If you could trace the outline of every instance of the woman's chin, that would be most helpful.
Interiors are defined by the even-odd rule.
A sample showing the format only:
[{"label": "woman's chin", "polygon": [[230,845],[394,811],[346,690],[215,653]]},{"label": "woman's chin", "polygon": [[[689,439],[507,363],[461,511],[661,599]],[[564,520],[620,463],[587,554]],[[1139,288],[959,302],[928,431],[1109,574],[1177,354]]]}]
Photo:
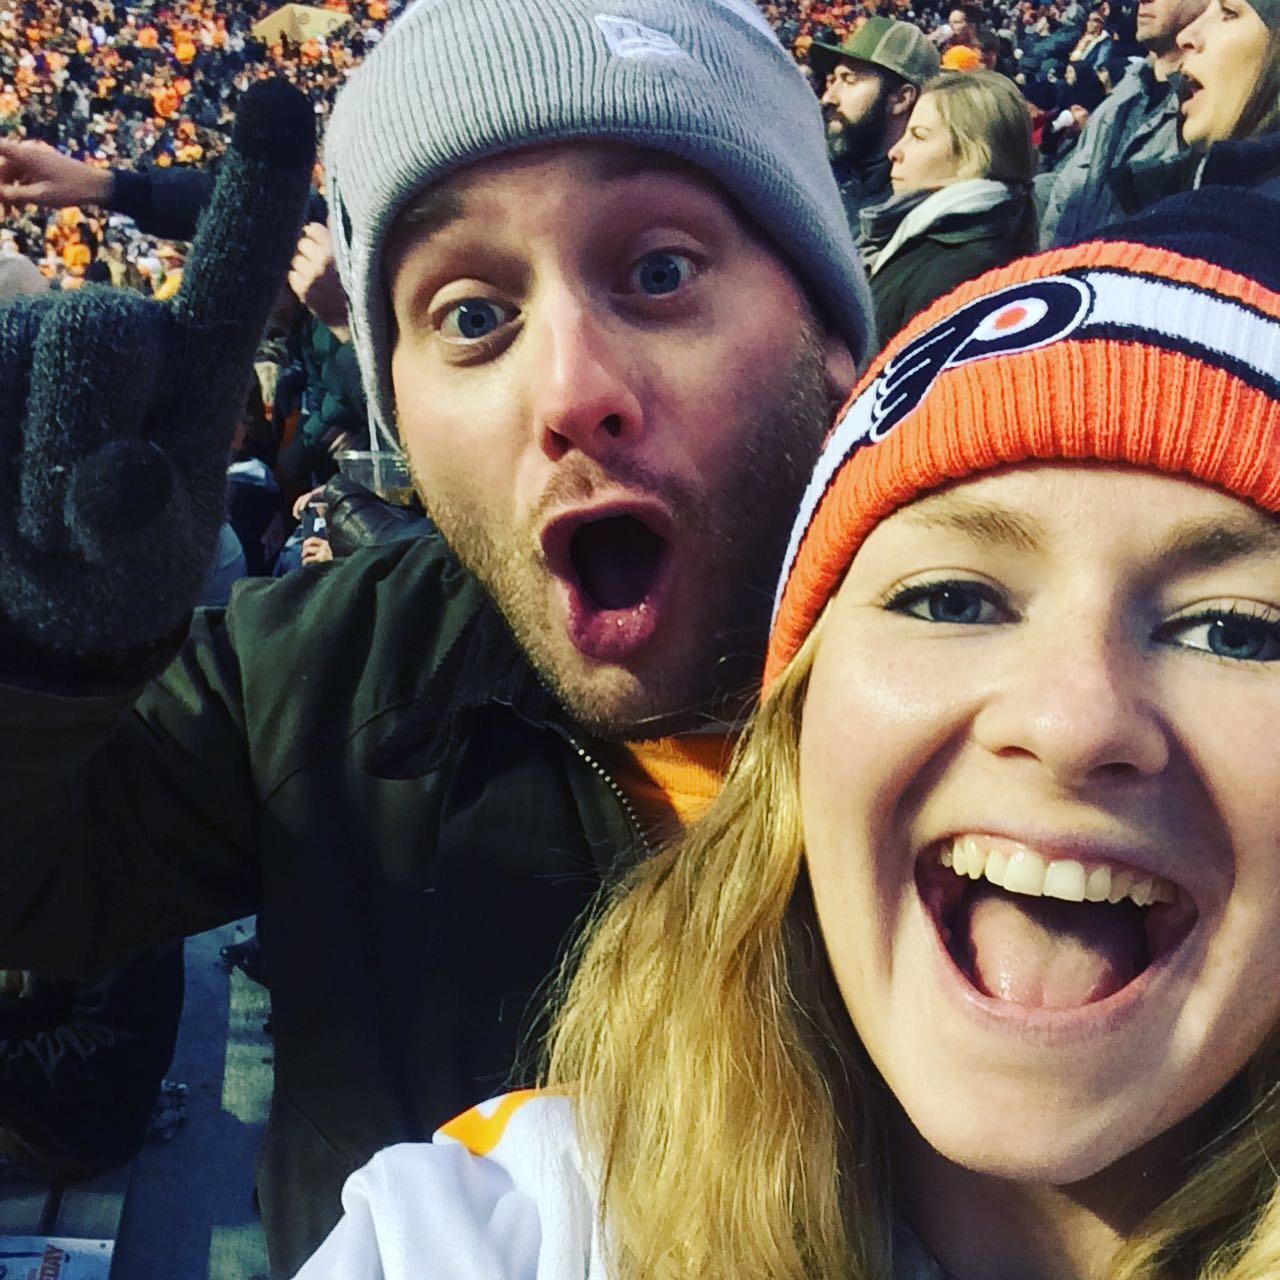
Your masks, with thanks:
[{"label": "woman's chin", "polygon": [[959,1107],[947,1115],[932,1114],[930,1109],[910,1119],[918,1134],[932,1151],[957,1167],[981,1176],[1033,1186],[1063,1187],[1085,1182],[1110,1168],[1157,1136],[1099,1116],[1092,1120],[1076,1111],[1058,1116],[1039,1106],[1028,1112],[1016,1106],[1005,1110]]}]

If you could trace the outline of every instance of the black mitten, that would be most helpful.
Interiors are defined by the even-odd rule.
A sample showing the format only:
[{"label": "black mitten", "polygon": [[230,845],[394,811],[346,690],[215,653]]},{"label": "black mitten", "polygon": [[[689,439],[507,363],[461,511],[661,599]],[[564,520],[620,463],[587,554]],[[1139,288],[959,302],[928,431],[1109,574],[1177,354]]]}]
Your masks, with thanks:
[{"label": "black mitten", "polygon": [[256,346],[294,253],[314,158],[314,112],[305,98],[283,82],[266,82],[246,94],[213,196],[202,216],[174,303],[159,304],[129,291],[100,288],[15,301],[0,309],[0,615],[26,642],[66,654],[96,656],[143,651],[177,630],[194,604],[212,557],[224,509],[229,442],[244,401]]}]

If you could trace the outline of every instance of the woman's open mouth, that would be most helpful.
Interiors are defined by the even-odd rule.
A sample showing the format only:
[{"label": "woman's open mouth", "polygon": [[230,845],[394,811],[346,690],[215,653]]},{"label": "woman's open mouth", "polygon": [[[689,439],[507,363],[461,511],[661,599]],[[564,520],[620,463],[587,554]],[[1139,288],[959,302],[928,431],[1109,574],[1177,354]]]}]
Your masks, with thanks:
[{"label": "woman's open mouth", "polygon": [[952,838],[930,848],[917,866],[917,883],[923,901],[951,961],[967,983],[982,997],[1027,1009],[1066,1010],[1097,1004],[1124,990],[1181,946],[1196,923],[1198,912],[1186,892],[1172,882],[1119,863],[1048,856],[1005,838],[974,834]]},{"label": "woman's open mouth", "polygon": [[604,662],[622,662],[650,642],[659,626],[671,575],[672,548],[670,521],[662,507],[641,503],[622,503],[567,514],[552,521],[543,532],[543,547],[551,572],[561,581],[566,597],[569,640],[587,657]]},{"label": "woman's open mouth", "polygon": [[1192,100],[1203,88],[1199,81],[1184,72],[1179,72],[1176,77],[1175,86],[1177,96],[1179,100],[1179,111],[1185,114],[1188,106]]}]

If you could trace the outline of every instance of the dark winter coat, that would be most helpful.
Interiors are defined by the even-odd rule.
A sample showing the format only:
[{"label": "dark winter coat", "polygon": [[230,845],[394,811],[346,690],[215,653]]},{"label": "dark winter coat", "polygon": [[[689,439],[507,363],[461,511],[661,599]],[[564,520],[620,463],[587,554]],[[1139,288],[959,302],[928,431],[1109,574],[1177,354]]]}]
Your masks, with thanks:
[{"label": "dark winter coat", "polygon": [[420,1140],[464,1108],[528,1077],[511,1067],[530,1014],[602,880],[641,851],[626,802],[576,728],[537,678],[483,590],[434,534],[268,581],[241,583],[227,610],[198,613],[177,657],[143,688],[72,697],[10,686],[0,697],[0,964],[87,979],[158,943],[260,911],[272,987],[277,1080],[257,1184],[274,1271],[290,1277],[338,1220],[343,1179],[388,1143]]},{"label": "dark winter coat", "polygon": [[1035,217],[1029,190],[1010,188],[1008,198],[996,207],[979,212],[946,215],[903,244],[885,265],[872,273],[870,280],[877,330],[883,345],[920,311],[957,286],[1033,250],[1035,243]]},{"label": "dark winter coat", "polygon": [[1114,176],[1112,182],[1117,200],[1125,216],[1139,212],[1159,200],[1180,192],[1205,187],[1225,186],[1250,189],[1271,199],[1280,200],[1280,134],[1279,130],[1253,138],[1216,143],[1205,152],[1188,151],[1168,161],[1135,166]]}]

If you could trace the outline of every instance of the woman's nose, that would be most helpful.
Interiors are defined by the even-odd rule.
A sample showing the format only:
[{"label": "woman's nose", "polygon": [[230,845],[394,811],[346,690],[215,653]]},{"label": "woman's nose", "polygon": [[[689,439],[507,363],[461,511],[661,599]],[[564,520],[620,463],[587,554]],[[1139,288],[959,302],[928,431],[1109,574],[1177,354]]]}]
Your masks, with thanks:
[{"label": "woman's nose", "polygon": [[1161,773],[1170,759],[1168,730],[1151,698],[1143,666],[1149,660],[1132,644],[1108,629],[1099,628],[1094,634],[1060,634],[1043,643],[1031,641],[1014,658],[998,690],[975,719],[974,735],[987,750],[1005,757],[1037,762],[1065,789],[1093,784],[1133,782]]}]

